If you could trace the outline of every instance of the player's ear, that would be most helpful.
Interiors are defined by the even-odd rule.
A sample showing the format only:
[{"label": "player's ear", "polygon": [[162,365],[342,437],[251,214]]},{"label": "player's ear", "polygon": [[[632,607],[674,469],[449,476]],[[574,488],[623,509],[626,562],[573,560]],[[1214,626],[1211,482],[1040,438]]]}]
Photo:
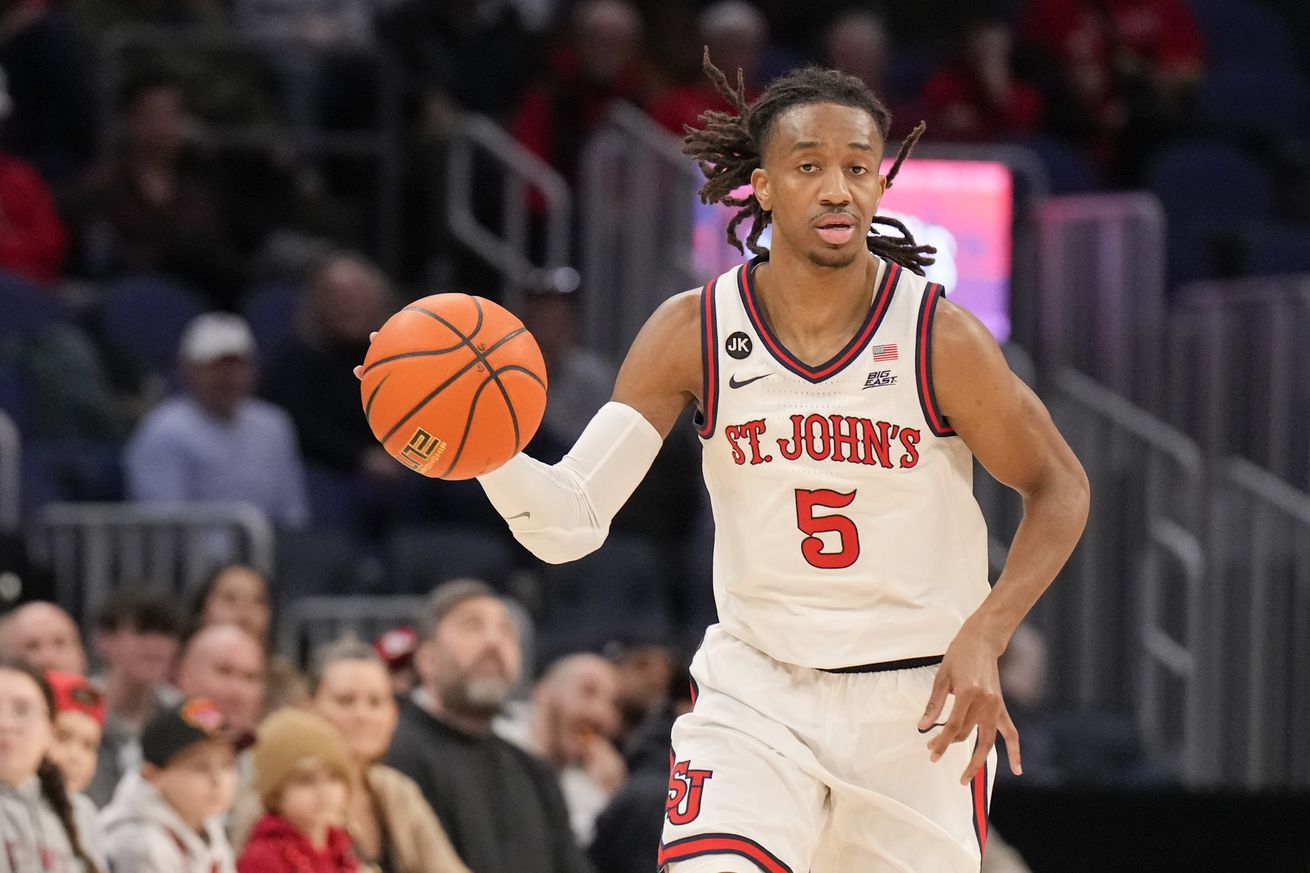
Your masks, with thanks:
[{"label": "player's ear", "polygon": [[771,193],[769,183],[769,177],[767,171],[762,168],[757,168],[752,171],[751,178],[751,184],[756,198],[765,212],[772,211]]}]

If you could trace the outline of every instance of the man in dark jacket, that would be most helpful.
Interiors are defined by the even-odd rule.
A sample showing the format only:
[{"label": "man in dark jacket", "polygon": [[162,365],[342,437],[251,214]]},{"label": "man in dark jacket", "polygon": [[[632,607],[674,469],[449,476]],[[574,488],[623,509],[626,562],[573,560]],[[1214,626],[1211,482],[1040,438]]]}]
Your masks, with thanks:
[{"label": "man in dark jacket", "polygon": [[415,780],[445,827],[460,857],[477,873],[590,873],[592,868],[573,840],[565,805],[556,780],[546,765],[493,734],[490,724],[510,694],[521,668],[522,652],[516,626],[503,600],[485,583],[461,579],[438,587],[431,595],[419,626],[421,641],[415,660],[422,688],[405,704],[386,762]]}]

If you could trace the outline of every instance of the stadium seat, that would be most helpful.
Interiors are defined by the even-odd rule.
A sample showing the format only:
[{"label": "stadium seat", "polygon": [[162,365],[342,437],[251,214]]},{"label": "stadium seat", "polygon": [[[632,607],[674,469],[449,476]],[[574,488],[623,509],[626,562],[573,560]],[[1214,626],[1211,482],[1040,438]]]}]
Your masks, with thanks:
[{"label": "stadium seat", "polygon": [[667,577],[670,570],[653,544],[638,537],[613,534],[601,549],[575,562],[545,567],[542,573],[545,609],[538,626],[540,651],[543,663],[571,651],[596,649],[612,639],[669,641],[673,631]]},{"label": "stadium seat", "polygon": [[1299,273],[1310,273],[1310,227],[1295,224],[1263,222],[1243,227],[1242,236],[1245,248],[1245,264],[1247,273],[1260,276]]},{"label": "stadium seat", "polygon": [[19,368],[15,365],[0,361],[0,409],[10,417],[20,432],[26,432],[29,422],[25,382]]},{"label": "stadium seat", "polygon": [[294,337],[302,293],[300,286],[289,282],[273,282],[258,286],[250,291],[242,308],[242,313],[249,323],[255,336],[261,359],[266,362],[274,362]]},{"label": "stadium seat", "polygon": [[1234,225],[1249,221],[1265,221],[1271,216],[1274,194],[1271,181],[1264,167],[1244,151],[1224,143],[1196,141],[1173,146],[1160,153],[1147,170],[1148,187],[1161,199],[1168,219],[1168,239],[1169,281],[1173,286],[1197,279],[1214,277],[1237,271],[1233,251],[1225,251],[1222,245]]},{"label": "stadium seat", "polygon": [[1296,63],[1295,54],[1284,20],[1276,13],[1250,0],[1191,0],[1190,4],[1201,31],[1206,50],[1206,62],[1212,69],[1233,61],[1242,62],[1257,57],[1268,63],[1291,66]]},{"label": "stadium seat", "polygon": [[428,592],[439,583],[453,578],[468,577],[478,578],[502,589],[515,564],[514,555],[507,541],[509,535],[471,526],[439,524],[428,526],[415,526],[396,530],[389,537],[385,547],[388,572],[387,590],[391,593],[415,594]]},{"label": "stadium seat", "polygon": [[1077,194],[1098,191],[1104,187],[1098,172],[1082,151],[1062,141],[1048,137],[1036,137],[1015,144],[1036,155],[1046,171],[1050,195],[1057,196]]},{"label": "stadium seat", "polygon": [[1198,98],[1198,112],[1203,126],[1212,133],[1223,136],[1296,139],[1310,134],[1310,93],[1296,69],[1254,61],[1223,65],[1208,73]]},{"label": "stadium seat", "polygon": [[315,527],[331,529],[358,531],[362,525],[363,499],[361,484],[355,475],[325,468],[312,462],[305,465],[306,485],[310,506],[310,515]]},{"label": "stadium seat", "polygon": [[180,337],[189,321],[206,310],[205,305],[196,294],[164,277],[153,275],[139,275],[119,280],[110,287],[102,306],[102,319],[106,337],[116,348],[133,357],[149,371],[167,378],[174,374]]},{"label": "stadium seat", "polygon": [[29,334],[63,318],[63,310],[55,298],[47,291],[19,276],[0,270],[0,345],[13,336]]}]

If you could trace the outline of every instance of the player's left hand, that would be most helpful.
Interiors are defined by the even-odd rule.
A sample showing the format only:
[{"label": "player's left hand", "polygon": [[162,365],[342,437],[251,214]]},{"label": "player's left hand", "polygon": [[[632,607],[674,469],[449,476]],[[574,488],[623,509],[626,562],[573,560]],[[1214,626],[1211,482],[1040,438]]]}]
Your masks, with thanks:
[{"label": "player's left hand", "polygon": [[926,710],[918,725],[920,732],[930,731],[942,714],[948,695],[954,695],[954,706],[940,733],[928,743],[932,762],[936,763],[951,744],[965,740],[977,729],[978,741],[971,759],[961,779],[961,784],[967,784],[983,765],[995,744],[998,731],[1004,737],[1011,770],[1016,775],[1022,774],[1019,734],[1006,708],[1002,694],[998,666],[999,653],[991,639],[967,622],[949,646],[938,669]]}]

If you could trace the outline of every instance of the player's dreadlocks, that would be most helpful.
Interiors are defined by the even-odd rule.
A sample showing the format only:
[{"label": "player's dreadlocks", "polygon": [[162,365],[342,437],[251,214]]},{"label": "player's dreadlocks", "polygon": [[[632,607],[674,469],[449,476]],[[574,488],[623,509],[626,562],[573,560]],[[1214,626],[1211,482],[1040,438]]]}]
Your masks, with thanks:
[{"label": "player's dreadlocks", "polygon": [[[746,104],[743,74],[739,68],[736,87],[731,86],[724,73],[711,62],[706,48],[703,60],[704,71],[737,114],[708,110],[699,115],[703,129],[686,128],[683,152],[697,161],[707,180],[698,193],[703,203],[719,203],[740,208],[727,227],[727,241],[744,254],[737,227],[748,218],[753,222],[745,245],[756,255],[767,252],[757,241],[772,219],[751,193],[741,198],[731,192],[750,183],[751,172],[761,164],[763,148],[775,120],[786,110],[801,104],[834,103],[864,110],[872,117],[884,141],[889,132],[891,116],[886,107],[860,80],[834,70],[811,66],[788,73],[773,82],[753,104]],[[872,224],[892,227],[901,234],[900,238],[876,235],[867,236],[868,250],[922,275],[925,267],[934,262],[935,247],[917,244],[903,223],[887,216],[874,216]],[[898,155],[887,174],[887,188],[927,126],[921,121],[902,142]]]}]

